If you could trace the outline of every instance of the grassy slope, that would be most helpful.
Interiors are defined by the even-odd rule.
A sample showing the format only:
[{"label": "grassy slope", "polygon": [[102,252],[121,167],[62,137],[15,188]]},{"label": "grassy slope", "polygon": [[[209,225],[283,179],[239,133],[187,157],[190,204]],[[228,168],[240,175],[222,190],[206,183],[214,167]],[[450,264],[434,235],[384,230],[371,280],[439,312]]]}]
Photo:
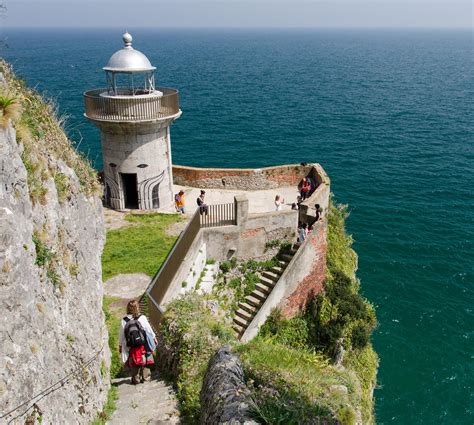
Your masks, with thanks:
[{"label": "grassy slope", "polygon": [[150,276],[154,275],[161,266],[177,238],[166,234],[166,229],[169,225],[182,220],[181,216],[176,214],[146,214],[140,215],[128,214],[125,219],[133,223],[140,223],[136,225],[108,231],[102,258],[102,268],[104,281],[117,274],[142,272]]}]

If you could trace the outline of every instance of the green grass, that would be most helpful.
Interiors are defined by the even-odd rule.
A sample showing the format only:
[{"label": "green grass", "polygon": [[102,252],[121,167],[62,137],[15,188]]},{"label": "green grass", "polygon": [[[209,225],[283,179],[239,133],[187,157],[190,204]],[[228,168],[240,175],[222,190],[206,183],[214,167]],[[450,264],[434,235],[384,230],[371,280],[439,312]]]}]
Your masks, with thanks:
[{"label": "green grass", "polygon": [[111,386],[109,390],[107,400],[101,413],[99,413],[97,417],[91,422],[91,425],[105,425],[111,417],[116,408],[116,402],[118,398],[118,390],[116,386]]},{"label": "green grass", "polygon": [[151,277],[158,271],[175,242],[177,238],[166,234],[165,230],[168,226],[181,220],[181,216],[176,214],[130,214],[125,217],[127,221],[141,224],[108,231],[102,258],[102,268],[104,281],[118,274],[142,272]]},{"label": "green grass", "polygon": [[348,209],[347,205],[337,205],[331,197],[328,210],[328,245],[327,258],[328,274],[330,275],[333,270],[339,270],[351,278],[354,278],[357,266],[357,255],[352,248],[353,240],[352,236],[347,234],[345,228],[345,221],[349,215]]},{"label": "green grass", "polygon": [[373,406],[372,393],[376,383],[376,377],[378,365],[379,364],[378,357],[370,344],[361,350],[356,350],[346,353],[346,355],[343,363],[345,367],[355,372],[357,375],[361,383],[361,393],[362,391],[361,407],[363,423],[370,424],[375,422],[373,411]]},{"label": "green grass", "polygon": [[118,351],[118,339],[121,323],[121,316],[116,313],[112,312],[110,306],[116,299],[108,296],[104,296],[103,301],[103,309],[105,317],[109,338],[109,346],[111,353],[111,358],[110,375],[111,379],[116,378],[122,372],[123,366],[120,353]]},{"label": "green grass", "polygon": [[[246,374],[253,386],[252,390],[255,403],[254,410],[256,416],[262,423],[277,424],[289,424],[312,423],[317,419],[322,423],[335,424],[337,419],[343,424],[350,424],[352,420],[344,420],[348,417],[353,418],[347,412],[355,412],[354,407],[360,406],[360,393],[357,389],[358,383],[351,374],[331,366],[323,355],[304,349],[294,349],[282,344],[276,343],[270,340],[258,337],[248,343],[235,348],[239,352]],[[347,387],[347,392],[335,390],[334,385]]]}]

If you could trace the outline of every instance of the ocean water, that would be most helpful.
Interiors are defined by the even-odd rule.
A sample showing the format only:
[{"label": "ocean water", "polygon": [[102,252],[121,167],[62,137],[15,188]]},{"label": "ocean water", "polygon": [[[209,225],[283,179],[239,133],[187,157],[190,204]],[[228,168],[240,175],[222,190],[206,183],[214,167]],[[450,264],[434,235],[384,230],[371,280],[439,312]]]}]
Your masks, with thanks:
[{"label": "ocean water", "polygon": [[[473,45],[470,31],[423,30],[138,30],[132,31],[135,47],[146,53],[157,69],[157,84],[179,88],[183,115],[172,127],[173,162],[192,166],[253,167],[296,162],[320,162],[330,175],[336,200],[350,205],[349,231],[353,234],[360,262],[359,271],[363,294],[376,305],[380,325],[372,338],[381,361],[375,394],[377,421],[381,424],[474,424],[474,223],[473,216],[474,114]],[[83,118],[82,91],[104,86],[102,67],[121,43],[121,30],[85,30],[55,31],[3,30],[8,46],[1,53],[29,83],[57,100],[60,112],[69,116],[67,131],[97,168],[101,168],[99,132]]]}]

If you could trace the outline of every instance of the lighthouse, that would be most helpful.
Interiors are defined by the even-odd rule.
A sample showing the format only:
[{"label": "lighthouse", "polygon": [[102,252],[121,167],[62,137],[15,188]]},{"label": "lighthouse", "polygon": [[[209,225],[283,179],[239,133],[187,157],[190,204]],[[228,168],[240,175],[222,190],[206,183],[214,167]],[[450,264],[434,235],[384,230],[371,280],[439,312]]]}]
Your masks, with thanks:
[{"label": "lighthouse", "polygon": [[102,150],[104,177],[104,193],[105,203],[110,207],[118,210],[131,209],[172,211],[173,207],[173,185],[170,134],[170,126],[181,114],[177,89],[155,87],[155,68],[144,54],[132,47],[132,36],[126,32],[123,36],[124,47],[112,55],[103,70],[105,71],[107,88],[92,90],[84,93],[85,107],[85,116],[100,129]]}]

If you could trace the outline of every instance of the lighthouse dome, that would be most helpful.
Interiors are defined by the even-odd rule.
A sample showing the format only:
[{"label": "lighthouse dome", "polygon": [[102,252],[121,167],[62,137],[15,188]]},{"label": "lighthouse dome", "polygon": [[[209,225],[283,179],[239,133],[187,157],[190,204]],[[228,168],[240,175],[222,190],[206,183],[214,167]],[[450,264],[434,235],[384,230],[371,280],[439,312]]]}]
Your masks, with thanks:
[{"label": "lighthouse dome", "polygon": [[148,58],[142,53],[132,47],[132,37],[127,31],[123,36],[125,47],[113,54],[104,68],[105,71],[120,72],[139,72],[152,71],[156,69],[156,67],[152,66]]}]

